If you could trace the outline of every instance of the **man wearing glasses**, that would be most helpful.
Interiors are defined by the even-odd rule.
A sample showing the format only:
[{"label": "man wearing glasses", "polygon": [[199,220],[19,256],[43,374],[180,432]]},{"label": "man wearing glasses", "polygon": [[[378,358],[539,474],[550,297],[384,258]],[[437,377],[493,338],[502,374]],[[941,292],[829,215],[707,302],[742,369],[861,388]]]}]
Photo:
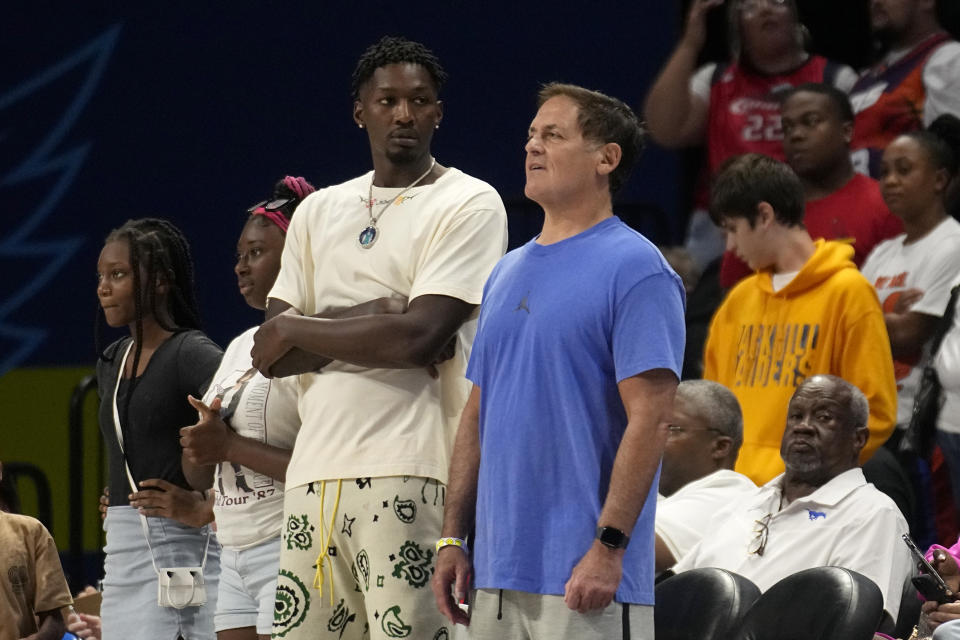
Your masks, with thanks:
[{"label": "man wearing glasses", "polygon": [[791,398],[780,452],[787,471],[745,498],[718,512],[709,525],[711,535],[703,538],[673,569],[676,573],[700,567],[717,567],[733,571],[753,581],[763,591],[795,572],[818,566],[840,566],[859,572],[874,581],[883,593],[885,610],[895,623],[904,584],[911,574],[911,558],[900,537],[908,531],[907,524],[893,500],[866,482],[857,460],[867,438],[868,403],[861,390],[836,376],[818,375],[803,381]]},{"label": "man wearing glasses", "polygon": [[721,384],[707,380],[685,380],[678,385],[672,415],[667,426],[667,438],[663,454],[655,525],[656,569],[658,573],[668,569],[694,546],[708,530],[707,525],[714,514],[723,507],[755,491],[757,487],[749,478],[733,470],[742,441],[742,416],[739,404],[733,393]]}]

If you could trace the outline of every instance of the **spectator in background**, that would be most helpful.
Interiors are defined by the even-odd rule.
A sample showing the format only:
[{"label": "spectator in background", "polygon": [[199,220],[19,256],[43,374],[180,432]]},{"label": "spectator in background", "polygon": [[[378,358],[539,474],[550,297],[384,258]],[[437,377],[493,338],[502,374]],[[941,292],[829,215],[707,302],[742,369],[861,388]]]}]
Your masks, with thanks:
[{"label": "spectator in background", "polygon": [[854,171],[849,154],[849,148],[854,126],[854,115],[847,95],[834,87],[823,84],[804,84],[788,93],[781,108],[784,137],[783,147],[788,163],[800,178],[804,189],[805,208],[804,225],[812,238],[839,239],[851,240],[854,247],[854,261],[859,267],[876,244],[901,232],[902,224],[886,207],[877,182]]},{"label": "spectator in background", "polygon": [[763,591],[794,572],[818,566],[840,566],[862,573],[879,586],[890,621],[895,623],[904,586],[912,572],[910,554],[900,538],[908,527],[894,502],[865,481],[857,461],[868,438],[868,404],[865,395],[853,385],[832,375],[815,375],[800,384],[790,400],[780,450],[786,471],[746,498],[717,513],[709,525],[710,533],[673,567],[676,573],[702,567],[717,567],[733,571],[753,581]]},{"label": "spectator in background", "polygon": [[870,0],[871,27],[874,35],[884,48],[885,54],[875,65],[863,72],[850,92],[856,119],[852,146],[854,165],[857,171],[880,177],[880,161],[884,150],[899,134],[924,128],[943,113],[960,114],[960,43],[952,40],[939,24],[936,13],[936,0]]},{"label": "spectator in background", "polygon": [[[960,145],[960,120],[948,114],[938,117],[927,131],[909,133],[895,139],[886,150],[881,167],[885,174],[881,182],[884,194],[895,214],[903,219],[906,233],[878,246],[864,265],[864,273],[872,280],[883,303],[894,356],[899,389],[898,426],[904,428],[909,424],[915,395],[921,380],[923,367],[929,362],[931,338],[947,308],[951,288],[960,281],[960,224],[947,215],[945,199],[951,183],[956,183]],[[955,521],[960,488],[960,339],[955,316],[952,329],[946,333],[934,361],[943,389],[944,404],[938,418],[937,439],[946,462],[953,494],[952,500],[947,498],[945,490],[927,486],[927,461],[902,456],[901,464],[911,477],[918,507],[917,515],[911,522],[915,536],[921,543],[951,535],[941,523]],[[940,534],[931,534],[935,513],[946,517],[936,517]],[[896,451],[900,432],[889,444]]]},{"label": "spectator in background", "polygon": [[[42,523],[31,517],[0,510],[0,620],[0,640],[61,640],[66,626],[60,609],[73,603],[62,569],[54,540]],[[2,464],[0,464],[0,478],[2,478]]]},{"label": "spectator in background", "polygon": [[726,232],[729,246],[757,272],[732,289],[712,320],[704,357],[704,376],[731,388],[744,412],[744,443],[735,469],[761,485],[784,470],[778,454],[786,408],[796,386],[817,373],[837,374],[857,383],[870,400],[869,438],[864,449],[864,460],[888,438],[894,423],[896,391],[889,342],[876,294],[851,261],[854,249],[846,244],[821,240],[813,241],[802,224],[804,210],[803,191],[799,178],[787,165],[757,153],[731,158],[714,183],[711,209]]},{"label": "spectator in background", "polygon": [[[784,135],[783,146],[787,162],[800,178],[804,189],[805,206],[804,225],[811,237],[852,241],[855,251],[853,260],[859,267],[876,244],[902,232],[902,223],[886,209],[877,182],[854,171],[850,158],[849,144],[853,131],[853,112],[846,94],[832,86],[821,84],[804,84],[785,94],[781,110]],[[735,259],[729,266],[729,272],[740,278],[750,274],[749,268],[741,261]]]},{"label": "spectator in background", "polygon": [[934,131],[909,132],[894,139],[884,152],[880,167],[882,196],[892,212],[903,221],[904,233],[877,245],[861,268],[864,275],[874,286],[881,301],[893,356],[898,389],[897,426],[902,429],[908,425],[926,354],[926,345],[946,307],[952,284],[960,274],[960,223],[947,215],[945,208],[945,195],[952,178],[957,172],[957,153],[946,140]]},{"label": "spectator in background", "polygon": [[[783,161],[779,92],[802,83],[823,82],[847,91],[857,78],[852,69],[805,51],[807,31],[799,21],[795,0],[731,0],[726,3],[731,60],[721,64],[710,63],[697,68],[697,60],[706,40],[706,14],[713,8],[723,4],[723,0],[692,0],[682,38],[647,95],[644,112],[652,137],[665,147],[674,148],[705,144],[707,157],[690,225],[687,244],[702,270],[723,251],[723,245],[706,212],[708,198],[707,185],[727,158],[749,152],[762,153]],[[726,259],[720,275],[723,286],[731,286],[736,280],[726,276]]]},{"label": "spectator in background", "polygon": [[745,476],[733,471],[742,441],[742,415],[736,397],[722,385],[708,380],[686,380],[678,385],[671,417],[667,425],[667,436],[662,461],[655,525],[656,573],[671,568],[678,558],[683,557],[708,531],[706,526],[716,511],[748,493],[756,490],[756,485]]}]

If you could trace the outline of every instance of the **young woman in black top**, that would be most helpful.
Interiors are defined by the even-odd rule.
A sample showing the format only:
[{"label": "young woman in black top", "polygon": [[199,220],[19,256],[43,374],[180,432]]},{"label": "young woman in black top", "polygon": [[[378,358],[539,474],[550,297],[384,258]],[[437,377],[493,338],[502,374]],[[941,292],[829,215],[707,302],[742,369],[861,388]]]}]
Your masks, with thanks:
[{"label": "young woman in black top", "polygon": [[[167,221],[149,218],[129,221],[109,234],[97,265],[97,292],[104,321],[113,328],[127,327],[130,334],[102,350],[97,366],[101,430],[109,451],[110,504],[104,525],[107,536],[102,612],[104,640],[147,638],[214,639],[213,622],[219,570],[219,547],[206,526],[192,527],[165,517],[141,512],[130,506],[131,485],[149,479],[160,479],[177,487],[189,488],[181,468],[179,429],[196,421],[196,411],[188,404],[187,395],[201,396],[219,363],[223,351],[201,332],[193,282],[193,267],[188,243],[180,230]],[[158,606],[158,570],[171,567],[198,567],[202,564],[206,605],[178,608]],[[98,318],[98,347],[101,322]]]}]

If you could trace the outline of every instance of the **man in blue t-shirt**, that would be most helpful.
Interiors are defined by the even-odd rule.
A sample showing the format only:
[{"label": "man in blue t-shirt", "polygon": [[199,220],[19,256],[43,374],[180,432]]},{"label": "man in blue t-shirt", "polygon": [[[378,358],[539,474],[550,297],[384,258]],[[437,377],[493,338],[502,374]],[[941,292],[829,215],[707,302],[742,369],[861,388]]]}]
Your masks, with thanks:
[{"label": "man in blue t-shirt", "polygon": [[[441,611],[454,622],[471,625],[471,638],[653,638],[653,530],[658,467],[665,438],[664,423],[672,407],[684,349],[684,296],[682,282],[651,243],[612,214],[612,195],[622,184],[643,147],[643,131],[635,114],[621,101],[572,85],[550,84],[540,92],[538,113],[528,128],[525,194],[542,206],[546,216],[540,236],[502,258],[485,285],[479,325],[467,373],[474,386],[463,413],[452,456],[443,529],[432,586]],[[474,588],[469,617],[456,605],[465,598],[471,573]]]}]

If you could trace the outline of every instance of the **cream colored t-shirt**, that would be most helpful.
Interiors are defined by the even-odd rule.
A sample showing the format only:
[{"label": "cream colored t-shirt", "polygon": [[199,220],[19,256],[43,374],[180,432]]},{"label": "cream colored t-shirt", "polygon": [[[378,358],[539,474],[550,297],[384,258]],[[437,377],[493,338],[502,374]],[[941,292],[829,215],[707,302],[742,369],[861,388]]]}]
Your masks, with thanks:
[{"label": "cream colored t-shirt", "polygon": [[[359,246],[358,237],[369,221],[367,202],[372,173],[311,194],[300,205],[288,231],[280,274],[268,297],[284,301],[305,315],[352,306],[383,296],[413,299],[424,294],[447,295],[475,305],[481,302],[483,284],[506,247],[506,213],[500,197],[490,185],[451,168],[434,183],[409,190],[380,216],[376,245],[366,250]],[[371,369],[335,361],[318,373],[299,376],[299,406],[302,424],[286,476],[288,488],[323,479],[408,475],[430,477],[445,482],[457,423],[470,387],[464,375],[475,328],[475,316],[459,330],[456,356],[439,366],[440,378],[434,381],[424,369]],[[374,213],[403,189],[373,188]]]}]

